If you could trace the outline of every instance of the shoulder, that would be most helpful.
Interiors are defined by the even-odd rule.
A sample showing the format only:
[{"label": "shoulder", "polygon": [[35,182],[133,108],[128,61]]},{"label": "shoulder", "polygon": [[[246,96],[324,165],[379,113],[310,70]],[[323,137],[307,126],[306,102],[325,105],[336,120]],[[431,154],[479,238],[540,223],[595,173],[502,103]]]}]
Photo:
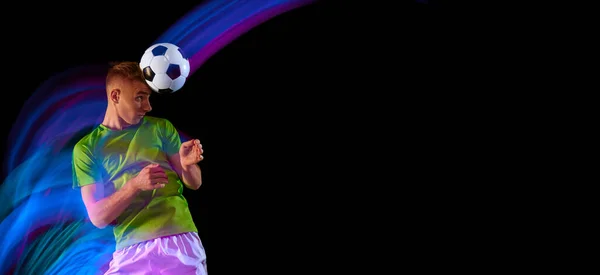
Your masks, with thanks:
[{"label": "shoulder", "polygon": [[74,145],[74,151],[78,152],[87,151],[92,151],[92,149],[98,141],[102,135],[100,127],[95,127],[92,131],[82,136]]},{"label": "shoulder", "polygon": [[168,119],[161,117],[150,116],[146,115],[144,118],[147,123],[154,124],[163,124],[169,122]]},{"label": "shoulder", "polygon": [[170,120],[166,119],[166,118],[150,116],[145,116],[145,122],[150,125],[153,126],[157,126],[163,128],[169,128],[174,127]]}]

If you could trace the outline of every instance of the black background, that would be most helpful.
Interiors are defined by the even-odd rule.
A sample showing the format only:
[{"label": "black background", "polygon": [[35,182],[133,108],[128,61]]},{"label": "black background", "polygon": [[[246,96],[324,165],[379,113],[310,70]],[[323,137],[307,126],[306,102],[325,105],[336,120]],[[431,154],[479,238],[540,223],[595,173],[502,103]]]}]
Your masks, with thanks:
[{"label": "black background", "polygon": [[[420,61],[429,59],[430,37],[421,31],[431,29],[431,6],[421,1],[398,1],[396,11],[383,13],[385,6],[367,6],[363,3],[347,1],[320,1],[278,16],[252,29],[215,54],[190,77],[182,90],[170,95],[152,95],[153,110],[150,115],[166,117],[180,130],[201,141],[205,151],[203,163],[204,185],[197,191],[185,191],[209,258],[222,247],[228,249],[224,253],[252,253],[270,236],[295,228],[305,233],[307,217],[302,215],[289,222],[289,217],[297,214],[317,199],[303,197],[310,194],[322,199],[319,193],[323,183],[334,183],[336,189],[348,176],[331,173],[339,163],[350,164],[342,170],[363,170],[352,159],[365,153],[367,144],[355,144],[380,120],[367,115],[374,108],[365,99],[377,93],[393,99],[396,86],[386,87],[381,83],[395,83],[398,78],[418,83],[414,78],[423,76],[412,71],[412,66],[425,67]],[[66,5],[55,2],[27,5],[16,3],[13,12],[16,19],[2,19],[5,30],[3,63],[8,64],[4,76],[2,129],[8,134],[23,103],[39,85],[52,76],[75,66],[105,63],[116,60],[138,60],[145,49],[181,17],[202,2],[194,1],[168,4],[168,10],[143,2],[121,5],[112,0],[99,3],[81,2]],[[210,228],[219,228],[208,233],[208,210],[214,213]],[[404,53],[403,63],[395,63],[394,53]],[[280,206],[291,202],[298,203],[292,210]],[[243,242],[244,246],[224,243],[232,240]],[[11,147],[4,138],[2,148]],[[390,42],[399,39],[404,42],[396,44]]]}]

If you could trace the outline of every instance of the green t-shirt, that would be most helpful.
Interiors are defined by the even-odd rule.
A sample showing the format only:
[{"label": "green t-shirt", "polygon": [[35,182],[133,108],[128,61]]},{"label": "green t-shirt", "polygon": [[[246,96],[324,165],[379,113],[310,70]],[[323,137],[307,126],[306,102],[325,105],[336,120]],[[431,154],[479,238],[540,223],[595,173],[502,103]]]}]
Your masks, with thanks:
[{"label": "green t-shirt", "polygon": [[73,147],[73,188],[95,183],[111,193],[119,189],[129,180],[134,177],[146,166],[152,163],[158,163],[165,171],[169,180],[168,184],[163,188],[152,191],[141,191],[126,210],[117,219],[113,229],[117,250],[130,245],[162,236],[177,234],[187,232],[198,232],[194,223],[185,198],[182,193],[184,186],[177,174],[169,164],[168,155],[178,154],[181,143],[180,137],[174,126],[166,119],[146,116],[139,124],[122,130],[112,130],[100,124],[90,133],[85,136]]}]

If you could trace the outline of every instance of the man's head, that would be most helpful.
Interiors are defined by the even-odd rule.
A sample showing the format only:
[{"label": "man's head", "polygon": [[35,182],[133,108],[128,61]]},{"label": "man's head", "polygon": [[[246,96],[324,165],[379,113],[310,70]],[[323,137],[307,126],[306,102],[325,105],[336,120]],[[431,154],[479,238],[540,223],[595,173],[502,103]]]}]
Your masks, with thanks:
[{"label": "man's head", "polygon": [[109,106],[113,106],[115,112],[118,117],[120,122],[125,124],[124,126],[137,124],[143,117],[146,113],[152,110],[149,100],[151,93],[151,89],[145,81],[138,62],[125,61],[111,64],[106,77],[106,89]]}]

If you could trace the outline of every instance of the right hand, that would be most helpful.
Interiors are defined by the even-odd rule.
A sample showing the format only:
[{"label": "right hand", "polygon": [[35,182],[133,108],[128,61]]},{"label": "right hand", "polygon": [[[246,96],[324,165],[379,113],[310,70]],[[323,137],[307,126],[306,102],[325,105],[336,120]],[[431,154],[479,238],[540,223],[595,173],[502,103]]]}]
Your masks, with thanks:
[{"label": "right hand", "polygon": [[158,164],[154,163],[148,165],[141,170],[137,176],[132,179],[132,184],[135,188],[139,190],[146,191],[153,190],[165,187],[166,183],[168,183],[168,178],[165,172]]}]

